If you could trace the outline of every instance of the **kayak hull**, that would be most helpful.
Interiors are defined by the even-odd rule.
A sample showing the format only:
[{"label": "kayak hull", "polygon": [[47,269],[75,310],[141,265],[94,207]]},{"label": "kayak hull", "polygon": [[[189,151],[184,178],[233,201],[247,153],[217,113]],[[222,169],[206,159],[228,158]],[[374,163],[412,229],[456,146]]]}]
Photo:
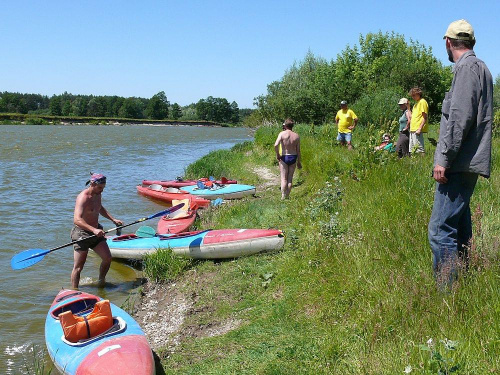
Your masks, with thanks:
[{"label": "kayak hull", "polygon": [[155,189],[150,187],[155,185],[150,185],[148,186],[137,186],[138,193],[149,198],[155,199],[167,203],[172,204],[172,200],[178,200],[189,199],[191,202],[196,203],[197,208],[204,208],[210,206],[210,201],[201,197],[196,196],[192,195],[185,191],[174,188],[159,188]]},{"label": "kayak hull", "polygon": [[162,234],[174,234],[184,232],[188,230],[194,222],[196,218],[196,210],[190,210],[182,217],[175,217],[163,216],[159,221],[157,225],[157,233]]},{"label": "kayak hull", "polygon": [[108,244],[113,258],[140,259],[146,255],[154,254],[159,248],[170,248],[174,254],[195,259],[227,259],[256,254],[262,252],[271,251],[279,249],[284,246],[284,236],[281,230],[265,229],[227,229],[223,230],[213,230],[183,233],[176,235],[157,236],[152,238],[138,238],[134,235],[117,236],[108,238]]},{"label": "kayak hull", "polygon": [[[180,188],[182,187],[196,185],[198,181],[206,182],[211,181],[206,178],[202,178],[198,180],[143,180],[142,183],[144,185],[148,185],[157,184],[166,187],[171,187]],[[235,184],[238,182],[235,180],[229,180],[223,179],[225,180],[220,180],[212,181],[218,184]]]},{"label": "kayak hull", "polygon": [[115,375],[140,374],[151,375],[155,373],[154,359],[149,345],[143,331],[131,316],[115,305],[110,303],[113,319],[120,320],[120,329],[114,332],[93,338],[83,343],[70,343],[64,339],[63,331],[59,320],[54,314],[58,314],[62,311],[71,311],[76,313],[86,306],[101,300],[100,297],[87,293],[62,289],[55,298],[46,317],[45,336],[48,352],[56,367],[62,374],[75,375],[91,375],[104,374]]},{"label": "kayak hull", "polygon": [[228,200],[231,199],[239,199],[248,196],[255,195],[256,191],[255,186],[238,184],[230,184],[226,185],[216,185],[212,188],[200,189],[196,186],[187,186],[183,188],[183,190],[193,195],[207,199],[212,200],[220,198]]}]

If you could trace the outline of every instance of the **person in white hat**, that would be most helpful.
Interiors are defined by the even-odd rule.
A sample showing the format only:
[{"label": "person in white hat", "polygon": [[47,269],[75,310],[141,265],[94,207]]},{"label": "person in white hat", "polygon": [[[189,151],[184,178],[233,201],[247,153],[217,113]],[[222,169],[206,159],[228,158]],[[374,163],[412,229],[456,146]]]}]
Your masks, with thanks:
[{"label": "person in white hat", "polygon": [[405,156],[409,156],[409,126],[411,119],[410,104],[407,98],[401,98],[398,103],[399,107],[402,111],[402,114],[398,121],[399,121],[399,136],[396,145],[396,152],[399,158],[401,158]]},{"label": "person in white hat", "polygon": [[490,72],[484,62],[477,58],[473,50],[476,40],[472,26],[465,19],[451,22],[444,36],[446,47],[450,61],[455,63],[453,70],[454,75],[450,91],[446,93],[442,105],[439,140],[435,151],[434,160],[433,177],[436,182],[436,188],[432,213],[428,228],[429,240],[433,255],[433,266],[438,286],[441,290],[451,287],[457,276],[460,263],[468,267],[468,250],[472,236],[470,201],[479,175],[488,178],[490,175],[493,108],[493,80]]}]

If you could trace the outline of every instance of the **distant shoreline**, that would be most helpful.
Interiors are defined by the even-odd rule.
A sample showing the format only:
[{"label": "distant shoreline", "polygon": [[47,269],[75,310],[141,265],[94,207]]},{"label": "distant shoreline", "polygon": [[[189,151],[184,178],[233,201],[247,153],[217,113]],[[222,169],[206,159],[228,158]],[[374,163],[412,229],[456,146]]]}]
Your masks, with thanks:
[{"label": "distant shoreline", "polygon": [[157,126],[176,126],[180,125],[195,126],[213,126],[224,127],[229,125],[209,121],[193,120],[164,120],[142,119],[119,118],[101,117],[86,117],[64,116],[56,116],[29,114],[7,113],[0,113],[0,122],[8,126],[10,121],[14,124],[37,125],[107,125],[122,126],[132,124],[136,125]]}]

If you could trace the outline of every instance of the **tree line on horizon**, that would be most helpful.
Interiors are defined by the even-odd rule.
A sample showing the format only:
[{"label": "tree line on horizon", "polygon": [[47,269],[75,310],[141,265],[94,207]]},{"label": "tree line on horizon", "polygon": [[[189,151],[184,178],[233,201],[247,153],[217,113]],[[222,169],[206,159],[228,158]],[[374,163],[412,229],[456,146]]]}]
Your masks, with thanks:
[{"label": "tree line on horizon", "polygon": [[[302,61],[294,63],[284,74],[282,78],[267,85],[267,93],[254,98],[254,105],[258,108],[244,121],[247,126],[256,126],[268,122],[281,122],[288,116],[301,123],[323,124],[334,122],[335,115],[340,108],[340,102],[345,99],[359,117],[361,125],[370,123],[379,124],[395,119],[400,115],[397,103],[401,97],[409,98],[408,91],[413,87],[420,87],[423,91],[423,96],[429,104],[429,115],[433,121],[439,120],[441,113],[441,104],[445,94],[451,86],[452,74],[451,66],[444,66],[432,53],[432,49],[414,41],[407,42],[402,34],[377,32],[359,36],[359,45],[348,46],[331,61],[315,56],[310,50]],[[500,75],[495,82],[495,109],[499,118],[498,109],[500,100],[498,87],[500,83]]]},{"label": "tree line on horizon", "polygon": [[98,117],[165,120],[199,120],[223,123],[237,124],[253,111],[249,109],[239,109],[238,104],[234,101],[230,103],[226,98],[215,98],[210,96],[197,102],[183,107],[176,103],[171,104],[163,90],[150,98],[110,96],[74,95],[66,92],[60,95],[49,96],[38,94],[31,94],[8,92],[0,92],[0,113],[16,113],[38,115],[81,117]]}]

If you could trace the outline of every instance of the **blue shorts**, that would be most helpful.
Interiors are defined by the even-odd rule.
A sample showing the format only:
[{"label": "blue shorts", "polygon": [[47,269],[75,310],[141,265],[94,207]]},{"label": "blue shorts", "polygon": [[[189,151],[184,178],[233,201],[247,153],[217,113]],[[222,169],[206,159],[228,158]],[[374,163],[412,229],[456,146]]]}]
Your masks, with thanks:
[{"label": "blue shorts", "polygon": [[337,141],[344,142],[351,142],[352,137],[352,133],[341,133],[339,132],[337,137]]}]

